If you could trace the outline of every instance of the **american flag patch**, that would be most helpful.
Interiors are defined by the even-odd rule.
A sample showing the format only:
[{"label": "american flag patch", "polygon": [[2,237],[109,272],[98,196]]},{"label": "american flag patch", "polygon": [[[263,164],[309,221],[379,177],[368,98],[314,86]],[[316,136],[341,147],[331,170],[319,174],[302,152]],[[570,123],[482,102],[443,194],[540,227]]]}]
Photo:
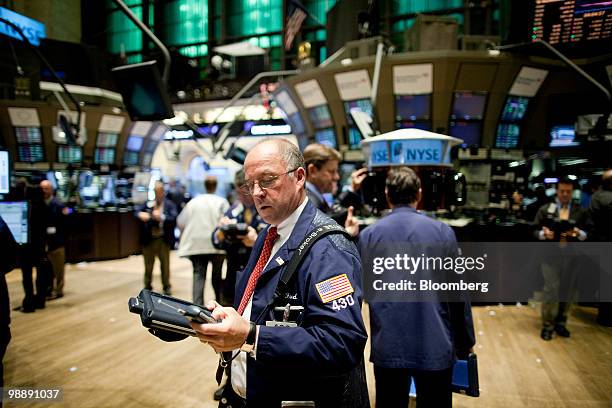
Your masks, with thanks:
[{"label": "american flag patch", "polygon": [[323,303],[327,303],[354,292],[354,290],[346,274],[342,274],[337,276],[318,283],[315,285]]}]

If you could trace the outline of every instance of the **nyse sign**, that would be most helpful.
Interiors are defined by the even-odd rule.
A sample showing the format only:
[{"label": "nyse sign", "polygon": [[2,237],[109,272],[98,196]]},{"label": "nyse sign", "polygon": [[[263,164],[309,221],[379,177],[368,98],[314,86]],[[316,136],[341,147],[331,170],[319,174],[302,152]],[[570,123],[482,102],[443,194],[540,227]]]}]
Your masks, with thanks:
[{"label": "nyse sign", "polygon": [[[11,22],[20,28],[25,36],[31,44],[38,46],[40,43],[40,39],[46,37],[45,26],[44,24],[2,7],[0,7],[0,17],[5,19]],[[23,40],[16,30],[4,23],[0,23],[0,33],[15,38],[19,40]]]},{"label": "nyse sign", "polygon": [[391,162],[394,164],[417,165],[435,165],[446,164],[448,158],[443,156],[443,142],[439,140],[397,140],[391,142]]}]

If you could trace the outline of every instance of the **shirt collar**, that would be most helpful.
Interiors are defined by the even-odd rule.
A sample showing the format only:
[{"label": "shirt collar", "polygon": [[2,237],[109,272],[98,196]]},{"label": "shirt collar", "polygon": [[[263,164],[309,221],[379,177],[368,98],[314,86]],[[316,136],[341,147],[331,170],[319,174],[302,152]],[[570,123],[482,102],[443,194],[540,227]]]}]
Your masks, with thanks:
[{"label": "shirt collar", "polygon": [[303,201],[289,217],[276,226],[277,227],[277,231],[280,239],[276,242],[285,242],[291,234],[294,228],[308,201],[308,197],[306,195]]},{"label": "shirt collar", "polygon": [[310,182],[306,181],[306,188],[310,191],[314,193],[316,195],[321,199],[324,200],[324,196],[322,194],[314,184]]}]

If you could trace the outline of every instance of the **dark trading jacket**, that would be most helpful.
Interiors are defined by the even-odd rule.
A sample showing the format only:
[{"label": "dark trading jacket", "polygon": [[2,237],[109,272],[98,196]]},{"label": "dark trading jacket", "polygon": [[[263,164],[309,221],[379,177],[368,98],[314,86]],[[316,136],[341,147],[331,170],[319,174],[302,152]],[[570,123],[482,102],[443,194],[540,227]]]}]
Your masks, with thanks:
[{"label": "dark trading jacket", "polygon": [[[66,217],[62,212],[65,206],[57,197],[53,197],[49,204],[45,205],[44,221],[47,247],[49,251],[65,246]],[[55,232],[50,235],[47,231],[48,228],[55,228]]]},{"label": "dark trading jacket", "polygon": [[[361,263],[355,245],[339,234],[322,238],[313,245],[295,275],[285,299],[281,300],[281,304],[301,305],[305,308],[302,324],[296,328],[266,327],[265,322],[274,319],[271,311],[255,323],[260,324],[256,360],[248,356],[247,363],[247,396],[248,406],[259,407],[280,407],[280,402],[287,400],[314,400],[318,407],[341,407],[346,377],[362,361],[367,335],[361,316]],[[272,298],[281,275],[295,250],[314,227],[332,221],[308,202],[299,218],[289,239],[272,257],[259,279],[254,293],[251,320],[256,318]],[[352,306],[333,310],[331,302],[323,303],[315,287],[317,283],[345,273],[354,289]],[[236,309],[241,299],[251,272],[260,254],[268,230],[264,230],[258,237],[244,272],[239,274],[237,279],[235,303]],[[364,380],[360,385],[362,390],[368,392]]]},{"label": "dark trading jacket", "polygon": [[[459,349],[465,350],[473,346],[475,341],[471,310],[469,302],[369,302],[371,333],[371,355],[370,360],[374,365],[387,368],[404,368],[424,370],[442,370],[451,367],[455,360],[455,352]],[[455,234],[449,226],[419,213],[411,207],[397,207],[389,214],[361,232],[359,242],[360,251],[363,255],[371,246],[400,243],[429,245],[439,243],[450,252],[445,256],[453,256],[457,255]],[[437,248],[424,246],[424,256],[437,256],[441,254],[426,251],[437,251]],[[408,253],[409,256],[422,255]],[[373,273],[371,270],[363,273]]]},{"label": "dark trading jacket", "polygon": [[[176,224],[176,219],[178,215],[176,205],[169,199],[165,198],[164,200],[163,211],[165,218],[162,224],[163,232],[163,241],[172,248],[175,242],[174,231]],[[148,245],[152,240],[152,229],[156,222],[152,218],[147,222],[143,222],[139,220],[141,225],[140,238],[142,245]],[[138,213],[143,211],[152,214],[154,207],[149,201],[136,209],[135,216],[138,216]]]}]

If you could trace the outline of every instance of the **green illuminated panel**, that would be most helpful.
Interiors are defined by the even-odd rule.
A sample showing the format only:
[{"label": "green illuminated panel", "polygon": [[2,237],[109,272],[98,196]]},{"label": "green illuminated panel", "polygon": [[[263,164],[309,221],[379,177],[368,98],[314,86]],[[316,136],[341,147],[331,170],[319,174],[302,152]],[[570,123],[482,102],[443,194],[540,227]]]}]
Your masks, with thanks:
[{"label": "green illuminated panel", "polygon": [[231,1],[226,4],[228,27],[228,32],[233,36],[239,36],[254,35],[280,31],[282,30],[282,0],[244,0],[242,1]]},{"label": "green illuminated panel", "polygon": [[[140,51],[142,48],[142,33],[121,11],[117,10],[110,13],[107,20],[107,26],[109,27],[109,31],[107,47],[109,52],[116,54],[123,52],[129,52]],[[138,6],[139,7],[132,7],[131,10],[139,19],[142,18],[142,7]]]},{"label": "green illuminated panel", "polygon": [[394,14],[401,14],[418,13],[432,11],[455,8],[460,8],[464,6],[463,0],[398,0],[392,2],[392,9]]},{"label": "green illuminated panel", "polygon": [[[163,22],[165,26],[166,38],[166,42],[171,45],[176,45],[206,42],[208,39],[208,0],[181,0],[167,3],[164,7]],[[199,48],[195,51],[196,47],[191,47],[196,54],[191,56],[206,55],[199,53],[203,50]]]},{"label": "green illuminated panel", "polygon": [[337,0],[312,0],[308,1],[304,1],[303,3],[306,8],[309,12],[312,15],[319,21],[317,22],[313,21],[313,19],[309,17],[305,24],[311,25],[312,24],[326,24],[326,14],[335,4]]}]

